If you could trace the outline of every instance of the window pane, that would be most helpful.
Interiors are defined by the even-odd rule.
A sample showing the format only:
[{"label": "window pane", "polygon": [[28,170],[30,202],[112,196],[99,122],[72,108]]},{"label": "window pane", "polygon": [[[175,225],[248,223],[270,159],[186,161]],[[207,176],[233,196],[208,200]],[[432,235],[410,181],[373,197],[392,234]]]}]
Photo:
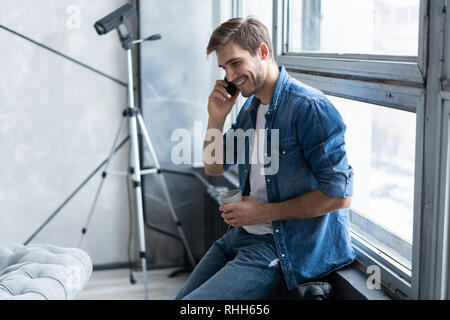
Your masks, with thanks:
[{"label": "window pane", "polygon": [[[251,16],[257,19],[265,25],[268,30],[271,39],[272,41],[272,24],[273,18],[272,14],[273,10],[273,0],[246,0],[240,2],[241,6],[240,16],[246,18]],[[240,94],[234,107],[230,113],[227,117],[224,127],[224,130],[228,129],[231,125],[236,119],[241,107],[242,107],[246,100]]]},{"label": "window pane", "polygon": [[288,23],[288,52],[306,52],[352,54],[367,54],[413,56],[417,56],[418,52],[419,18],[419,8],[420,0],[288,0]]},{"label": "window pane", "polygon": [[329,98],[339,111],[347,127],[345,138],[349,162],[354,169],[354,193],[351,209],[357,214],[352,219],[352,231],[357,233],[379,249],[405,266],[410,269],[413,225],[414,183],[416,114],[356,101],[329,96]]},{"label": "window pane", "polygon": [[245,0],[241,2],[242,4],[242,17],[247,18],[245,17],[251,16],[255,17],[260,21],[266,26],[268,30],[270,35],[272,35],[272,21],[273,19],[272,14],[273,0]]}]

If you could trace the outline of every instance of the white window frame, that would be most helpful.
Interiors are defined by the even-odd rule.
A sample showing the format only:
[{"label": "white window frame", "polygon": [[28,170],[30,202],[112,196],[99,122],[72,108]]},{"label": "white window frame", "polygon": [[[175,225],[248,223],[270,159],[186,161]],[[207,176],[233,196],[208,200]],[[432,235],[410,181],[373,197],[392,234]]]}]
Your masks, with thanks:
[{"label": "white window frame", "polygon": [[416,113],[415,170],[414,204],[412,258],[412,268],[410,272],[392,260],[382,254],[368,243],[355,234],[352,234],[352,242],[359,261],[366,266],[375,264],[380,266],[382,279],[409,297],[418,297],[418,278],[412,276],[418,273],[420,251],[417,249],[420,242],[420,222],[421,210],[423,147],[424,88],[408,87],[390,84],[373,83],[357,80],[352,80],[303,74],[290,71],[291,76],[330,95],[369,103]]},{"label": "white window frame", "polygon": [[330,95],[416,113],[416,140],[413,228],[412,259],[411,272],[372,246],[357,235],[352,233],[352,243],[357,255],[357,260],[366,266],[376,264],[380,266],[382,279],[392,290],[398,290],[410,298],[419,298],[419,285],[422,200],[424,126],[425,90],[424,86],[427,67],[426,63],[428,36],[428,0],[421,0],[420,5],[419,32],[419,51],[417,57],[386,56],[360,54],[362,55],[348,54],[341,55],[333,54],[289,53],[283,52],[285,32],[287,26],[285,17],[287,0],[273,0],[273,42],[276,61],[281,65],[284,65],[291,76]]},{"label": "white window frame", "polygon": [[[442,78],[443,80],[442,88],[446,91],[450,91],[450,32],[446,31],[444,35],[444,41],[443,58],[444,62]],[[445,20],[443,27],[444,30],[450,30],[450,16],[449,7],[450,3],[449,0],[444,0],[444,6],[446,7]]]},{"label": "white window frame", "polygon": [[428,0],[421,0],[419,11],[419,44],[418,57],[381,55],[359,54],[307,53],[290,53],[285,51],[286,33],[284,31],[287,27],[286,16],[287,0],[273,0],[274,24],[273,36],[274,50],[277,62],[288,67],[293,67],[304,73],[312,73],[337,75],[356,78],[386,80],[403,82],[423,85],[426,74],[427,67],[426,63],[428,34],[427,30],[428,18]]},{"label": "white window frame", "polygon": [[442,124],[441,135],[442,143],[441,147],[439,176],[440,178],[437,182],[439,185],[439,192],[437,202],[437,209],[438,213],[436,218],[437,222],[434,226],[435,242],[435,250],[432,255],[431,263],[435,274],[434,282],[431,286],[434,292],[433,294],[435,299],[450,299],[450,256],[449,252],[450,248],[450,192],[450,91],[441,91],[439,100],[442,102]]},{"label": "white window frame", "polygon": [[449,45],[450,35],[448,29],[450,18],[449,5],[448,0],[429,0],[429,31],[428,74],[426,92],[424,132],[424,163],[423,168],[424,172],[422,214],[421,218],[422,228],[420,238],[420,253],[419,299],[438,299],[449,298],[448,288],[450,275],[448,256],[449,241],[448,228],[448,197],[449,143],[448,130],[449,112],[448,101],[450,97],[448,82],[445,77],[450,69],[450,56]]},{"label": "white window frame", "polygon": [[[444,35],[444,49],[443,53],[444,57],[443,82],[442,88],[443,90],[440,95],[443,100],[444,110],[442,137],[443,140],[442,145],[443,147],[441,159],[441,163],[445,164],[445,171],[441,171],[440,177],[445,177],[444,185],[441,185],[441,203],[444,203],[438,216],[441,217],[443,222],[441,223],[443,236],[442,237],[444,243],[443,248],[442,268],[443,270],[442,274],[446,287],[442,287],[440,295],[442,299],[450,300],[450,226],[450,32],[447,31]],[[444,30],[449,30],[450,26],[450,12],[449,8],[450,2],[445,0],[446,12],[444,27]]]}]

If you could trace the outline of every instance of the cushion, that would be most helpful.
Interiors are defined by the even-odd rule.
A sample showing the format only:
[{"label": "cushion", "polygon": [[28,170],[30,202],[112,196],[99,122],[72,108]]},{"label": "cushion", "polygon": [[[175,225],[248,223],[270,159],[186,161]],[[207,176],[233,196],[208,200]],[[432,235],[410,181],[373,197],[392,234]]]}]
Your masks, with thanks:
[{"label": "cushion", "polygon": [[14,243],[0,243],[0,299],[25,299],[66,300],[75,299],[89,279],[92,273],[92,262],[88,254],[82,250],[77,248],[65,248],[47,244],[35,244],[25,245]]}]

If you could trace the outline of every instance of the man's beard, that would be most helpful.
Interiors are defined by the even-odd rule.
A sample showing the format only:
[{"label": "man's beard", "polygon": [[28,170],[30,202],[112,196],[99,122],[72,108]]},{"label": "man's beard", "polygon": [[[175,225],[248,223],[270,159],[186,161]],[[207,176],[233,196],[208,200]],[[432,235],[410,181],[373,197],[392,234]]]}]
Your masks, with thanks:
[{"label": "man's beard", "polygon": [[259,62],[256,63],[256,68],[255,77],[253,83],[253,88],[248,93],[244,92],[240,92],[245,98],[249,97],[255,93],[259,90],[260,90],[264,82],[265,78],[265,74],[263,65]]}]

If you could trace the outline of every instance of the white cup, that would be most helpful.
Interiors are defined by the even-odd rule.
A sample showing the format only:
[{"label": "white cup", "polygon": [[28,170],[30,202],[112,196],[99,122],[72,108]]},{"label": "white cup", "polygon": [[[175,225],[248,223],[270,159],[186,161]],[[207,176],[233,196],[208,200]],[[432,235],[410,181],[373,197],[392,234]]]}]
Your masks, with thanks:
[{"label": "white cup", "polygon": [[218,200],[221,206],[222,206],[229,203],[238,202],[242,201],[242,193],[240,189],[232,189],[221,194],[218,198]]}]

